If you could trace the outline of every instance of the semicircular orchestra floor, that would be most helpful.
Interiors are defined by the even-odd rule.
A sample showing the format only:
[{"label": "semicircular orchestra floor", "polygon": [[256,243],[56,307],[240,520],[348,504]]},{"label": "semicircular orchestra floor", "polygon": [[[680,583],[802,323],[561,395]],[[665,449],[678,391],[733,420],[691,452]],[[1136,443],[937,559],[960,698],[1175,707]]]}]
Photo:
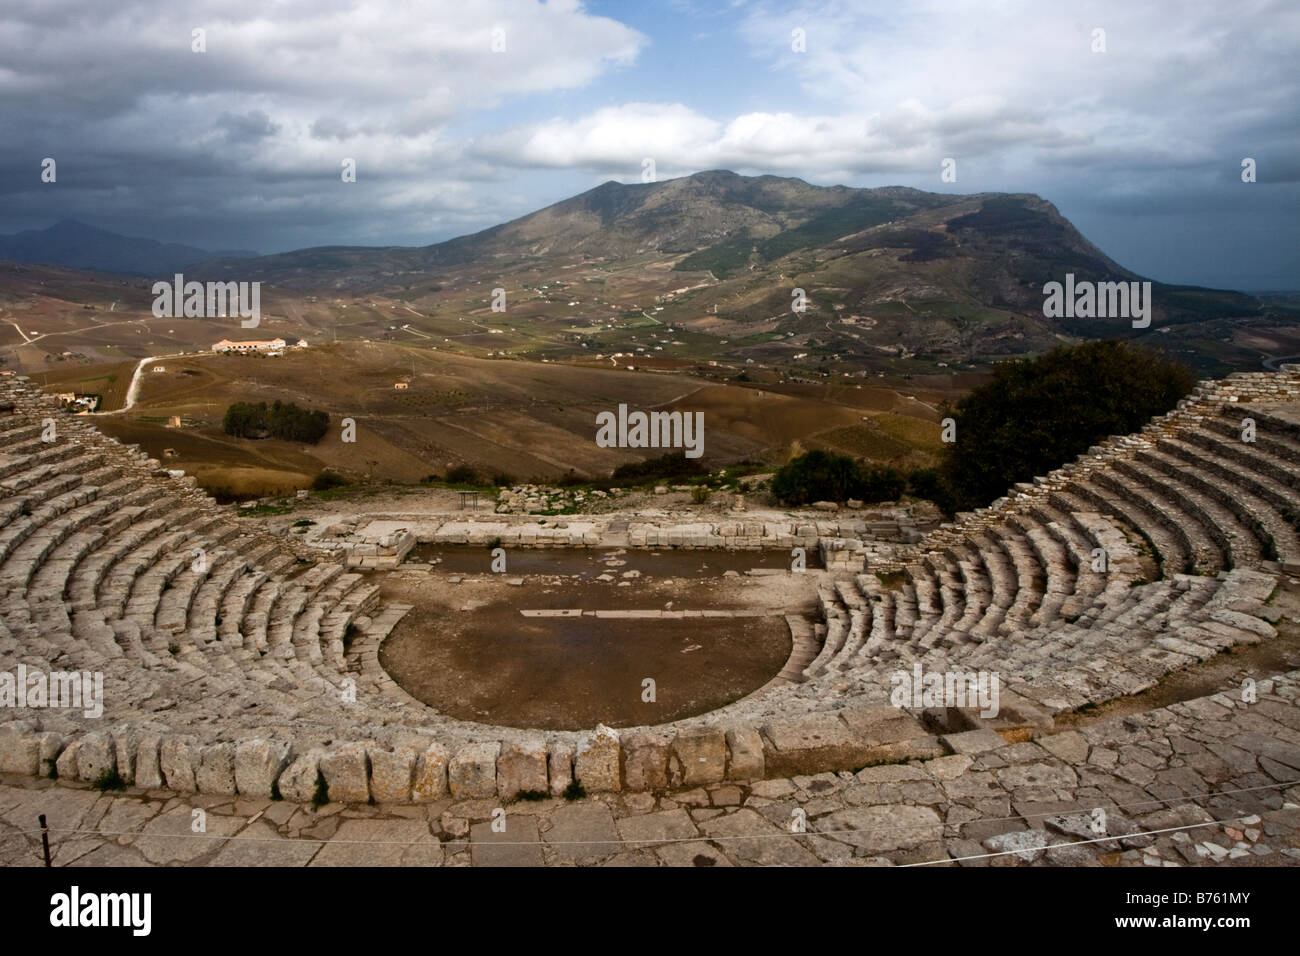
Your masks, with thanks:
[{"label": "semicircular orchestra floor", "polygon": [[452,718],[523,728],[562,730],[589,729],[599,722],[616,727],[658,724],[715,710],[764,686],[781,671],[792,650],[785,613],[815,613],[816,591],[811,575],[745,575],[744,569],[774,567],[772,555],[717,552],[616,552],[574,551],[518,552],[510,573],[491,573],[488,549],[459,549],[443,553],[444,565],[430,570],[398,571],[388,576],[383,589],[395,599],[415,605],[380,648],[380,664],[406,692]]}]

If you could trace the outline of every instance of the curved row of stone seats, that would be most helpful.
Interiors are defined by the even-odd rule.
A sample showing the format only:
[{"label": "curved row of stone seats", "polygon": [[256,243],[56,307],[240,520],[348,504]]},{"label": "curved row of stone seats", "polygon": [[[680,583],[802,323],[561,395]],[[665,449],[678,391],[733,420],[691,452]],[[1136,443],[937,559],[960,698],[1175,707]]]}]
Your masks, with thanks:
[{"label": "curved row of stone seats", "polygon": [[[341,589],[337,597],[330,606],[323,608],[316,622],[315,631],[315,641],[322,658],[342,673],[347,667],[346,654],[350,630],[355,628],[357,619],[367,614],[380,604],[380,590],[378,586],[369,584],[358,576],[358,580]],[[308,640],[312,639],[309,631]]]},{"label": "curved row of stone seats", "polygon": [[866,663],[876,660],[885,661],[897,657],[906,643],[897,640],[894,628],[894,593],[882,587],[879,581],[872,575],[860,575],[856,579],[870,610],[870,631],[857,656],[857,660]]},{"label": "curved row of stone seats", "polygon": [[806,679],[822,671],[843,646],[849,627],[849,618],[844,605],[833,587],[821,586],[819,590],[819,604],[821,608],[825,625],[825,635],[822,639],[820,649],[812,661],[803,669],[802,674]]},{"label": "curved row of stone seats", "polygon": [[[190,630],[198,641],[222,640],[222,615],[229,610],[226,601],[242,581],[251,577],[260,582],[259,574],[266,574],[274,562],[271,558],[280,554],[274,543],[261,542],[255,537],[240,537],[238,549],[224,546],[206,554],[206,567],[196,570],[193,565],[179,577],[183,579],[160,601],[156,625],[174,631]],[[174,590],[178,593],[168,601]],[[241,613],[233,623],[243,618]],[[237,629],[232,636],[239,637]]]},{"label": "curved row of stone seats", "polygon": [[[1142,459],[1168,474],[1171,470],[1182,473],[1184,482],[1233,515],[1243,532],[1240,536],[1250,544],[1249,566],[1258,566],[1258,560],[1291,560],[1297,557],[1297,540],[1294,528],[1284,519],[1268,497],[1272,489],[1267,482],[1248,472],[1222,474],[1185,445],[1162,440],[1154,451],[1143,453]],[[1289,499],[1278,490],[1278,499],[1285,502]],[[1235,482],[1225,487],[1224,480]]]},{"label": "curved row of stone seats", "polygon": [[842,670],[846,662],[855,659],[859,653],[867,637],[871,613],[860,592],[854,587],[837,582],[837,588],[848,609],[849,619],[849,629],[844,641],[832,659],[827,662],[827,666],[835,670]]},{"label": "curved row of stone seats", "polygon": [[[274,663],[276,676],[298,686],[345,674],[343,647],[350,626],[377,602],[378,591],[336,565],[301,566],[301,558],[280,543],[253,545],[262,535],[247,535],[204,495],[186,494],[160,508],[157,462],[120,446],[77,421],[55,413],[57,440],[44,443],[45,426],[4,420],[11,453],[0,458],[7,486],[0,490],[5,509],[0,560],[0,592],[42,610],[42,626],[52,639],[38,644],[48,665],[60,661],[90,666],[123,657],[140,666],[195,677],[191,669],[241,678],[262,665],[258,654],[235,659],[226,650],[241,650],[246,632],[265,639],[269,630],[281,655],[304,658],[289,669]],[[233,635],[223,635],[221,612],[242,583],[249,599],[268,582],[273,587],[264,599],[265,621],[250,620],[250,604],[235,607]],[[42,601],[69,599],[79,622],[47,612]],[[239,638],[205,656],[199,649],[219,642],[222,636]],[[30,615],[15,614],[7,601],[6,617],[30,621]],[[236,542],[249,548],[244,558],[228,545]],[[39,410],[42,400],[33,394],[30,404]]]},{"label": "curved row of stone seats", "polygon": [[[134,482],[120,475],[120,470],[111,465],[83,475],[83,483],[73,494],[72,507],[58,516],[60,544],[64,535],[80,531],[88,525],[93,529],[99,527],[106,507],[118,509],[131,506],[147,497]],[[32,513],[28,507],[30,522],[35,534],[49,534],[57,529],[51,529],[48,515],[39,511]]]},{"label": "curved row of stone seats", "polygon": [[1206,513],[1201,496],[1190,495],[1181,484],[1168,481],[1163,474],[1131,458],[1116,458],[1111,473],[1096,473],[1091,476],[1095,485],[1106,487],[1114,498],[1135,504],[1141,502],[1145,511],[1157,513],[1159,524],[1176,530],[1175,534],[1185,540],[1190,563],[1186,570],[1204,573],[1214,573],[1231,565],[1231,543],[1223,529],[1216,524],[1217,515]]},{"label": "curved row of stone seats", "polygon": [[42,475],[42,479],[14,496],[14,500],[6,502],[8,506],[5,511],[6,523],[0,531],[0,560],[6,557],[40,527],[41,523],[52,518],[72,505],[75,499],[73,493],[82,483],[81,476],[56,474],[55,466],[44,466],[51,470],[49,474]]},{"label": "curved row of stone seats", "polygon": [[151,622],[164,591],[175,577],[196,559],[195,549],[205,549],[217,539],[212,536],[220,526],[219,519],[195,514],[189,524],[179,529],[166,531],[158,537],[139,546],[105,576],[100,588],[100,605],[113,617],[128,617]]},{"label": "curved row of stone seats", "polygon": [[1280,483],[1265,469],[1242,468],[1242,461],[1233,465],[1214,455],[1214,451],[1194,442],[1194,436],[1188,436],[1192,440],[1162,439],[1157,444],[1157,452],[1163,459],[1186,471],[1189,481],[1208,494],[1225,496],[1222,502],[1236,513],[1243,525],[1254,530],[1265,546],[1265,551],[1272,551],[1276,560],[1295,560],[1300,558],[1300,543],[1294,526],[1285,516],[1295,505],[1297,498],[1296,488]]},{"label": "curved row of stone seats", "polygon": [[971,566],[980,568],[987,582],[986,603],[981,608],[977,602],[967,602],[966,613],[978,608],[974,618],[960,620],[956,629],[978,641],[997,630],[1015,599],[1015,576],[1008,556],[1001,546],[1001,540],[995,536],[990,536],[987,527],[972,532],[963,546],[965,553],[972,555]]},{"label": "curved row of stone seats", "polygon": [[[168,582],[159,599],[152,609],[151,623],[158,628],[177,633],[193,628],[196,638],[216,638],[215,622],[217,602],[223,589],[233,585],[235,577],[247,569],[247,561],[227,545],[228,541],[219,546],[203,549],[201,554],[192,554],[177,575]],[[202,605],[205,613],[196,613],[196,607],[205,586],[216,593],[209,593]]]},{"label": "curved row of stone seats", "polygon": [[908,641],[914,632],[919,619],[919,615],[915,599],[915,589],[905,582],[899,587],[892,589],[893,630],[898,640]]},{"label": "curved row of stone seats", "polygon": [[34,574],[62,544],[87,525],[97,525],[110,517],[116,509],[116,503],[111,500],[101,499],[94,488],[84,488],[57,499],[46,515],[37,519],[39,524],[18,543],[10,542],[3,548],[4,556],[0,560],[0,590],[15,590],[20,593],[26,593]]},{"label": "curved row of stone seats", "polygon": [[[1055,493],[1065,502],[1077,500],[1098,513],[1115,517],[1125,525],[1143,533],[1155,550],[1154,556],[1163,574],[1190,572],[1195,564],[1194,549],[1186,526],[1178,523],[1157,501],[1132,495],[1130,487],[1101,472],[1074,481],[1066,488]],[[1210,551],[1207,539],[1205,554]]]},{"label": "curved row of stone seats", "polygon": [[1239,424],[1220,416],[1204,418],[1193,427],[1182,430],[1177,436],[1178,440],[1205,450],[1213,460],[1221,460],[1229,465],[1244,466],[1257,477],[1269,478],[1278,485],[1294,491],[1300,488],[1300,442],[1293,442],[1277,432],[1259,432],[1254,443],[1242,443]]},{"label": "curved row of stone seats", "polygon": [[1026,582],[1022,571],[1019,587],[1023,590],[1036,587],[1035,604],[1024,622],[1032,626],[1045,620],[1055,620],[1066,603],[1084,582],[1080,576],[1080,558],[1068,547],[1059,529],[1058,514],[1047,504],[1038,504],[1019,515],[1012,515],[1007,522],[1021,534],[1037,565],[1043,572],[1043,580]]},{"label": "curved row of stone seats", "polygon": [[[293,627],[299,616],[303,613],[315,591],[302,586],[283,585],[276,591],[276,600],[273,604],[266,623],[266,640],[269,653],[290,661],[298,656],[293,639]],[[331,570],[335,576],[342,573],[342,567],[334,566]]]},{"label": "curved row of stone seats", "polygon": [[992,525],[982,540],[989,542],[1001,555],[1010,590],[1009,604],[1006,596],[996,597],[994,603],[1003,612],[987,617],[975,631],[981,636],[1023,627],[1040,605],[1046,590],[1051,569],[1041,562],[1033,545],[1014,523]]},{"label": "curved row of stone seats", "polygon": [[904,569],[904,575],[915,596],[917,619],[913,624],[909,637],[922,641],[935,624],[942,619],[942,584],[927,556],[922,562],[907,565]]},{"label": "curved row of stone seats", "polygon": [[112,617],[123,616],[125,606],[138,579],[160,561],[170,561],[180,557],[180,549],[188,540],[188,522],[200,520],[201,513],[196,509],[185,509],[178,514],[161,517],[146,523],[149,533],[128,538],[129,543],[124,551],[116,551],[111,565],[100,568],[93,560],[86,563],[98,572],[94,579],[93,597],[95,606],[104,608]]},{"label": "curved row of stone seats", "polygon": [[289,640],[295,650],[295,656],[304,657],[312,663],[318,663],[325,659],[325,647],[322,641],[322,623],[327,615],[336,614],[349,594],[358,599],[361,594],[371,588],[360,574],[346,573],[341,572],[331,580],[320,585],[315,593],[305,596],[302,609],[290,623]]},{"label": "curved row of stone seats", "polygon": [[983,555],[967,541],[960,541],[948,546],[943,553],[960,583],[962,598],[959,617],[949,625],[948,630],[968,634],[971,628],[987,611],[992,588],[983,566]]},{"label": "curved row of stone seats", "polygon": [[[1252,465],[1258,461],[1267,469],[1281,467],[1281,478],[1290,485],[1296,472],[1300,467],[1300,439],[1289,422],[1260,411],[1237,408],[1231,412],[1225,408],[1218,414],[1206,415],[1197,422],[1195,427],[1186,430],[1187,435],[1213,436],[1220,449],[1232,449],[1247,454]],[[1256,431],[1253,442],[1243,442],[1242,417],[1253,418],[1256,422]],[[1241,455],[1228,452],[1227,456],[1238,462],[1244,461]],[[1250,413],[1243,416],[1244,410]]]},{"label": "curved row of stone seats", "polygon": [[1175,509],[1203,530],[1213,545],[1214,553],[1210,555],[1207,570],[1214,571],[1240,566],[1256,566],[1260,558],[1259,544],[1251,532],[1241,527],[1236,517],[1231,511],[1191,485],[1178,469],[1168,470],[1167,464],[1152,460],[1153,456],[1143,451],[1131,459],[1115,461],[1115,469],[1142,485],[1147,493],[1163,495]]},{"label": "curved row of stone seats", "polygon": [[[929,659],[941,664],[950,651],[967,660],[995,661],[1009,637],[1021,645],[1006,658],[1018,666],[1035,658],[1073,664],[1125,635],[1143,650],[1135,657],[1137,674],[1209,655],[1231,642],[1268,636],[1272,628],[1256,616],[1225,618],[1222,602],[1244,587],[1267,593],[1267,577],[1245,577],[1267,560],[1293,561],[1300,504],[1300,424],[1252,407],[1189,409],[1191,401],[1139,435],[1116,439],[1019,494],[930,535],[923,545],[932,551],[903,568],[907,584],[899,593],[880,589],[868,574],[858,576],[872,614],[871,632],[854,666],[863,671],[907,657],[907,648],[926,650]],[[1104,514],[1152,545],[1158,580],[1145,585],[1124,535]],[[1249,411],[1266,429],[1253,446],[1232,440],[1236,417]],[[1093,549],[1104,535],[1112,570],[1119,551],[1124,573],[1092,572]],[[1170,630],[1196,627],[1213,639],[1172,649]],[[1091,692],[1105,687],[1080,672],[1064,678]],[[1300,394],[1300,380],[1292,371],[1289,398]],[[1212,576],[1182,574],[1182,570],[1215,571],[1232,570]],[[1036,662],[1028,673],[1047,675],[1052,668]],[[975,654],[962,648],[970,643],[989,645]],[[845,673],[842,657],[834,656],[837,673]]]},{"label": "curved row of stone seats", "polygon": [[818,636],[818,630],[825,625],[813,625],[803,617],[798,615],[787,615],[786,620],[791,632],[792,644],[791,654],[778,677],[783,682],[798,683],[807,679],[806,670],[816,657],[822,642]]}]

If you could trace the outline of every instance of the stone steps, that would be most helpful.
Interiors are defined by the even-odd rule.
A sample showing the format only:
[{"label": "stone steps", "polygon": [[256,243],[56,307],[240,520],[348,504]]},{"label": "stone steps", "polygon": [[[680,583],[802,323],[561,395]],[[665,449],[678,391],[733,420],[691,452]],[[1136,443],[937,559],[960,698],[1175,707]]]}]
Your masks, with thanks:
[{"label": "stone steps", "polygon": [[1260,559],[1261,548],[1252,528],[1244,526],[1235,512],[1219,500],[1216,493],[1220,490],[1180,467],[1177,462],[1153,450],[1142,450],[1130,464],[1133,469],[1145,469],[1162,480],[1165,487],[1180,497],[1185,511],[1197,518],[1223,553],[1222,568],[1229,569],[1236,566],[1257,567]]},{"label": "stone steps", "polygon": [[1191,569],[1193,562],[1190,542],[1184,528],[1171,520],[1170,516],[1151,502],[1130,500],[1127,487],[1122,494],[1106,480],[1106,476],[1097,475],[1095,481],[1081,479],[1071,483],[1065,496],[1073,496],[1090,505],[1100,514],[1113,516],[1132,529],[1142,529],[1158,551],[1158,564],[1163,575],[1183,573]]},{"label": "stone steps", "polygon": [[778,676],[785,680],[798,683],[805,680],[805,670],[817,656],[819,648],[813,627],[805,618],[795,615],[786,615],[786,620],[791,632],[792,644],[792,652]]},{"label": "stone steps", "polygon": [[1099,475],[1095,478],[1099,484],[1106,480],[1114,490],[1119,484],[1120,478],[1131,481],[1151,508],[1160,512],[1171,526],[1180,529],[1187,541],[1192,568],[1201,573],[1215,573],[1230,562],[1230,555],[1224,546],[1223,535],[1211,527],[1211,519],[1201,513],[1195,502],[1184,496],[1182,489],[1169,483],[1164,475],[1139,462],[1120,459],[1114,462],[1115,477]]},{"label": "stone steps", "polygon": [[1208,491],[1208,486],[1223,490],[1229,499],[1225,502],[1247,527],[1254,526],[1256,536],[1276,549],[1278,560],[1300,560],[1300,542],[1295,527],[1284,515],[1289,511],[1293,511],[1300,502],[1300,493],[1266,474],[1243,467],[1241,462],[1230,465],[1207,454],[1204,448],[1172,439],[1158,441],[1157,449],[1172,459],[1192,466],[1193,472],[1187,476],[1199,487]]}]

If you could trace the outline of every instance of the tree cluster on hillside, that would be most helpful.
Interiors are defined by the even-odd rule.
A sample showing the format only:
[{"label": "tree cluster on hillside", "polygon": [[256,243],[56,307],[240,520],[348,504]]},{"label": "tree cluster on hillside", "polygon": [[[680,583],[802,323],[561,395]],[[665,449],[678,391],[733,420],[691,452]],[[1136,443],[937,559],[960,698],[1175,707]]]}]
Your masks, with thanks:
[{"label": "tree cluster on hillside", "polygon": [[327,412],[303,409],[292,403],[283,403],[277,400],[271,404],[243,402],[233,404],[226,411],[223,422],[224,431],[230,435],[243,438],[259,438],[270,437],[291,441],[313,444],[319,441],[326,433],[329,421]]},{"label": "tree cluster on hillside", "polygon": [[900,497],[907,488],[907,478],[895,468],[865,466],[846,456],[819,450],[813,450],[790,461],[773,476],[770,487],[774,496],[784,504],[795,506],[818,501],[842,502],[852,498],[870,502],[893,501]]},{"label": "tree cluster on hillside", "polygon": [[1066,464],[1106,438],[1138,431],[1153,417],[1170,410],[1196,386],[1192,369],[1160,354],[1122,340],[1101,340],[1073,346],[1062,346],[1036,358],[1008,360],[994,367],[993,378],[942,412],[955,421],[955,441],[947,446],[939,474],[925,476],[930,498],[948,512],[984,506],[1006,493],[1015,483],[1029,481]]}]

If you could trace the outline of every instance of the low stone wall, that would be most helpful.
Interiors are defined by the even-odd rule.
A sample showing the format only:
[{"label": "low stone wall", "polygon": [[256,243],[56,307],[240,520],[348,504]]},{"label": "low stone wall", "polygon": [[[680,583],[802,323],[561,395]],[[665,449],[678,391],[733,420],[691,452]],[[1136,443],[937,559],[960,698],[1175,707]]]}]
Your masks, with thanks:
[{"label": "low stone wall", "polygon": [[[504,516],[445,520],[430,516],[389,514],[368,516],[369,524],[386,526],[401,523],[403,534],[409,533],[416,543],[441,545],[498,546],[509,548],[551,548],[598,547],[762,550],[817,549],[823,538],[857,542],[849,546],[856,551],[863,539],[886,542],[918,541],[923,537],[921,530],[938,523],[914,520],[904,515],[890,521],[855,518],[828,519],[794,518],[782,521],[752,519],[692,520],[647,520],[618,516],[578,516],[550,519],[544,524],[535,519]],[[373,557],[383,556],[383,550],[367,551],[365,546],[378,544],[360,526],[360,519],[344,520],[303,536],[306,544],[333,551],[343,548]],[[349,529],[350,534],[332,533],[335,528]]]},{"label": "low stone wall", "polygon": [[862,541],[856,539],[834,538],[822,538],[817,542],[823,567],[828,571],[836,573],[861,573],[866,567],[867,553]]},{"label": "low stone wall", "polygon": [[319,747],[259,735],[205,745],[186,734],[139,733],[124,725],[71,737],[40,729],[36,720],[15,721],[0,727],[0,772],[95,783],[114,771],[126,785],[184,793],[235,794],[309,802],[316,796],[319,773],[331,802],[419,803],[443,797],[512,799],[527,791],[562,795],[575,781],[584,791],[642,791],[857,768],[876,763],[941,756],[953,750],[906,711],[880,704],[751,725],[690,728],[673,733],[646,729],[622,732],[603,726],[573,739],[516,731],[498,740],[451,746],[436,740],[414,738],[394,745],[355,742]]}]

